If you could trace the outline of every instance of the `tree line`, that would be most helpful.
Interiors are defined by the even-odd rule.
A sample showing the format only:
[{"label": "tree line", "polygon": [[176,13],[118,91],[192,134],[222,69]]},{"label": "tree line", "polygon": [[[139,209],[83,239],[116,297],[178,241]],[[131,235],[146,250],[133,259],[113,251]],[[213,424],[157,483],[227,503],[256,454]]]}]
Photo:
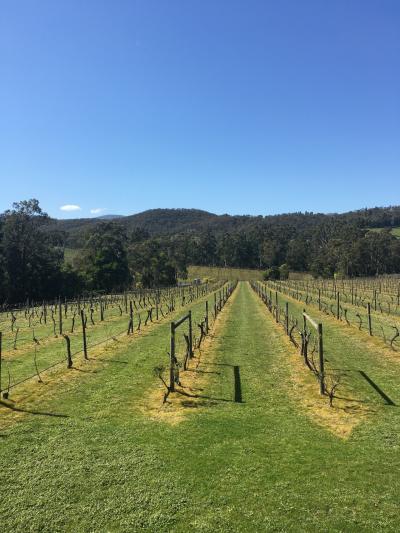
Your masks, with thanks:
[{"label": "tree line", "polygon": [[[376,231],[369,231],[372,224],[395,224],[400,216],[400,208],[371,209],[342,215],[292,214],[269,217],[238,217],[247,219],[246,224],[231,224],[228,231],[221,231],[221,227],[213,224],[193,230],[173,233],[154,234],[145,226],[132,228],[123,221],[95,221],[79,230],[79,248],[72,262],[64,261],[65,247],[71,245],[69,233],[53,221],[42,210],[36,199],[16,203],[0,216],[0,302],[24,302],[27,298],[35,300],[55,298],[60,295],[68,297],[87,291],[120,291],[135,284],[145,287],[160,287],[175,284],[178,278],[186,278],[188,265],[220,266],[265,269],[269,277],[286,277],[289,271],[310,272],[316,277],[331,277],[335,275],[350,277],[396,273],[400,272],[400,240],[391,234],[389,227]],[[196,210],[196,224],[200,215]]]},{"label": "tree line", "polygon": [[85,292],[103,292],[122,291],[131,287],[135,283],[145,287],[158,287],[175,285],[178,275],[185,276],[186,270],[157,239],[149,239],[146,231],[137,230],[128,236],[125,228],[116,223],[108,222],[93,227],[86,236],[84,245],[72,263],[65,261],[65,235],[59,231],[45,231],[51,220],[41,208],[37,199],[13,203],[12,209],[5,211],[0,217],[0,303],[23,303],[28,299],[32,301],[49,300],[60,296],[69,298]]}]

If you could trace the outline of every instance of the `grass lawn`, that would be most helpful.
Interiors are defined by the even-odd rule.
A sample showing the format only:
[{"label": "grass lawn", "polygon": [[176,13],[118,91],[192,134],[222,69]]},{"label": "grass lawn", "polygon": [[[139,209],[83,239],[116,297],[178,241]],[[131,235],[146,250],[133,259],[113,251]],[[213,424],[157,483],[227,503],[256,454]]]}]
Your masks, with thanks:
[{"label": "grass lawn", "polygon": [[[316,391],[309,401],[326,405],[326,398],[319,399],[314,379],[304,367],[300,368],[300,385],[293,377],[293,364],[298,358],[260,300],[246,283],[241,283],[221,314],[214,339],[198,362],[197,371],[204,375],[199,395],[204,400],[196,404],[189,401],[181,419],[156,418],[147,412],[147,400],[160,384],[151,371],[155,365],[166,360],[169,326],[167,322],[157,325],[133,341],[110,346],[102,364],[91,366],[76,379],[44,385],[41,397],[22,394],[16,407],[30,412],[16,413],[13,419],[8,408],[2,407],[0,470],[3,495],[0,504],[2,531],[172,531],[176,532],[303,531],[398,531],[400,527],[398,507],[400,492],[400,438],[398,362],[383,355],[374,359],[375,347],[364,344],[363,336],[346,339],[346,330],[339,324],[327,324],[327,349],[335,363],[366,371],[392,399],[395,405],[388,405],[360,379],[349,384],[349,390],[370,409],[345,440],[319,423],[307,406],[308,384]],[[306,402],[297,400],[302,386]],[[343,341],[343,347],[333,352],[332,346]],[[192,306],[197,314],[202,303]],[[341,417],[337,407],[331,412]]]}]

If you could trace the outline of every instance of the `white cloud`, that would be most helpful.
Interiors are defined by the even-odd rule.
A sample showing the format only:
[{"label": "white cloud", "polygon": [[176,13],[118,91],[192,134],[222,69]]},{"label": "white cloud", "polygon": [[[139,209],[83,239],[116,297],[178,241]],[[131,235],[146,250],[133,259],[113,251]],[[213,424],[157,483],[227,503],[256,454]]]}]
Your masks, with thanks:
[{"label": "white cloud", "polygon": [[92,208],[91,210],[90,208],[90,213],[93,214],[99,214],[107,210],[104,208]]},{"label": "white cloud", "polygon": [[78,205],[71,204],[67,204],[60,207],[60,210],[67,212],[81,211],[81,207]]}]

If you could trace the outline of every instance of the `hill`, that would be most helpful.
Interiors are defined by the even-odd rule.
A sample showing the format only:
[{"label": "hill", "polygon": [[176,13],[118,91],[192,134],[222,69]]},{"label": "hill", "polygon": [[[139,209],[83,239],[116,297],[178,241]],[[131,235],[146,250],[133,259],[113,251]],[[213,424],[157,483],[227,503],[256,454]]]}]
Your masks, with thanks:
[{"label": "hill", "polygon": [[[249,231],[262,231],[275,230],[281,228],[292,228],[297,231],[304,230],[313,230],[325,222],[348,224],[360,228],[394,228],[400,225],[400,206],[388,206],[363,209],[340,214],[333,213],[329,214],[306,212],[300,212],[261,216],[217,214],[197,209],[153,209],[123,217],[118,217],[117,222],[129,231],[139,228],[144,228],[152,236],[161,236],[179,234],[195,234],[203,232],[209,229],[216,235],[244,230]],[[110,220],[110,214],[104,217],[71,219],[66,220],[52,219],[48,224],[46,229],[66,232],[66,245],[73,248],[81,246],[86,233],[97,225]]]}]

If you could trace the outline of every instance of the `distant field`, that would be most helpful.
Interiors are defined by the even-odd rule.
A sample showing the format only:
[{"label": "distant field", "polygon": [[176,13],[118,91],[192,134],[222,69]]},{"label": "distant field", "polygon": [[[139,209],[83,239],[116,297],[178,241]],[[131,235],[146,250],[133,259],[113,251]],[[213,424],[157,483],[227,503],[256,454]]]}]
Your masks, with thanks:
[{"label": "distant field", "polygon": [[[392,228],[391,232],[395,237],[400,238],[400,227],[396,227]],[[370,228],[369,232],[370,231],[375,232],[380,232],[387,228],[383,228],[377,227],[379,228]]]},{"label": "distant field", "polygon": [[67,264],[72,264],[74,260],[80,252],[80,249],[66,248],[64,250],[64,262]]},{"label": "distant field", "polygon": [[227,280],[239,280],[243,281],[258,280],[262,280],[263,271],[254,269],[227,268],[219,267],[197,266],[190,266],[188,269],[188,280],[197,278],[204,279]]}]

